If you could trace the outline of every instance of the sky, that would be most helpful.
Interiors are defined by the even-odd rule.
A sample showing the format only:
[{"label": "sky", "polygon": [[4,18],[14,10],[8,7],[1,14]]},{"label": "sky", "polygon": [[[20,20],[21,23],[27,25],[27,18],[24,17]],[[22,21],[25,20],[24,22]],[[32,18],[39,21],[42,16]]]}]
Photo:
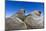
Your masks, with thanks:
[{"label": "sky", "polygon": [[31,12],[35,10],[40,10],[43,14],[44,12],[44,3],[36,2],[30,2],[18,1],[6,1],[5,4],[5,11],[6,9],[5,13],[6,11],[6,16],[10,16],[14,14],[15,13],[16,15],[16,13],[19,9],[24,8],[26,12],[25,14],[29,14],[27,13]]}]

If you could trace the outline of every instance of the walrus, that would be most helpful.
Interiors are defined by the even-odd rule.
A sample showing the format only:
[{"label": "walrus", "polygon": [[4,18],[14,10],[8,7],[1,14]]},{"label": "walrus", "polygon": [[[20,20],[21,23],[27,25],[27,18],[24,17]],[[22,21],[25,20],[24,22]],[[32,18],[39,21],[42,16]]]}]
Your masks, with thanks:
[{"label": "walrus", "polygon": [[22,30],[27,29],[27,27],[25,23],[20,19],[17,17],[8,17],[10,18],[6,18],[5,21],[5,29],[8,30]]},{"label": "walrus", "polygon": [[41,17],[41,11],[33,11],[32,13],[27,16],[26,17],[24,21],[27,25],[28,29],[37,29],[44,28],[44,20],[42,19],[44,19],[42,15]]}]

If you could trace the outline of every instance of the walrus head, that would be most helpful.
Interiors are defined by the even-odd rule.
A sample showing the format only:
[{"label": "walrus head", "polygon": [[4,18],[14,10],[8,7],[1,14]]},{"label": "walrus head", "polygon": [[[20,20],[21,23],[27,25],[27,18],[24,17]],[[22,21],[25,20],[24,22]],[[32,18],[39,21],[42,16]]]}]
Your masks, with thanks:
[{"label": "walrus head", "polygon": [[41,14],[41,11],[34,11],[34,14],[38,16],[42,15]]}]

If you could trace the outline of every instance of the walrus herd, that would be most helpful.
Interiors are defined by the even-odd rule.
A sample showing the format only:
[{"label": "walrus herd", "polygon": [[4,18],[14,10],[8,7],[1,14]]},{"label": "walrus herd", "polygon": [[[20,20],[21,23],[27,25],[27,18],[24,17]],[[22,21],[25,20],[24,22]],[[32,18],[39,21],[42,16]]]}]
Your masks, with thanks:
[{"label": "walrus herd", "polygon": [[36,11],[36,10],[31,13],[30,14],[26,16],[24,15],[25,11],[20,11],[24,9],[21,9],[16,15],[6,18],[5,19],[5,30],[20,30],[33,29],[39,29],[44,28],[44,19],[43,21],[44,17],[42,16],[41,15],[41,11]]}]

